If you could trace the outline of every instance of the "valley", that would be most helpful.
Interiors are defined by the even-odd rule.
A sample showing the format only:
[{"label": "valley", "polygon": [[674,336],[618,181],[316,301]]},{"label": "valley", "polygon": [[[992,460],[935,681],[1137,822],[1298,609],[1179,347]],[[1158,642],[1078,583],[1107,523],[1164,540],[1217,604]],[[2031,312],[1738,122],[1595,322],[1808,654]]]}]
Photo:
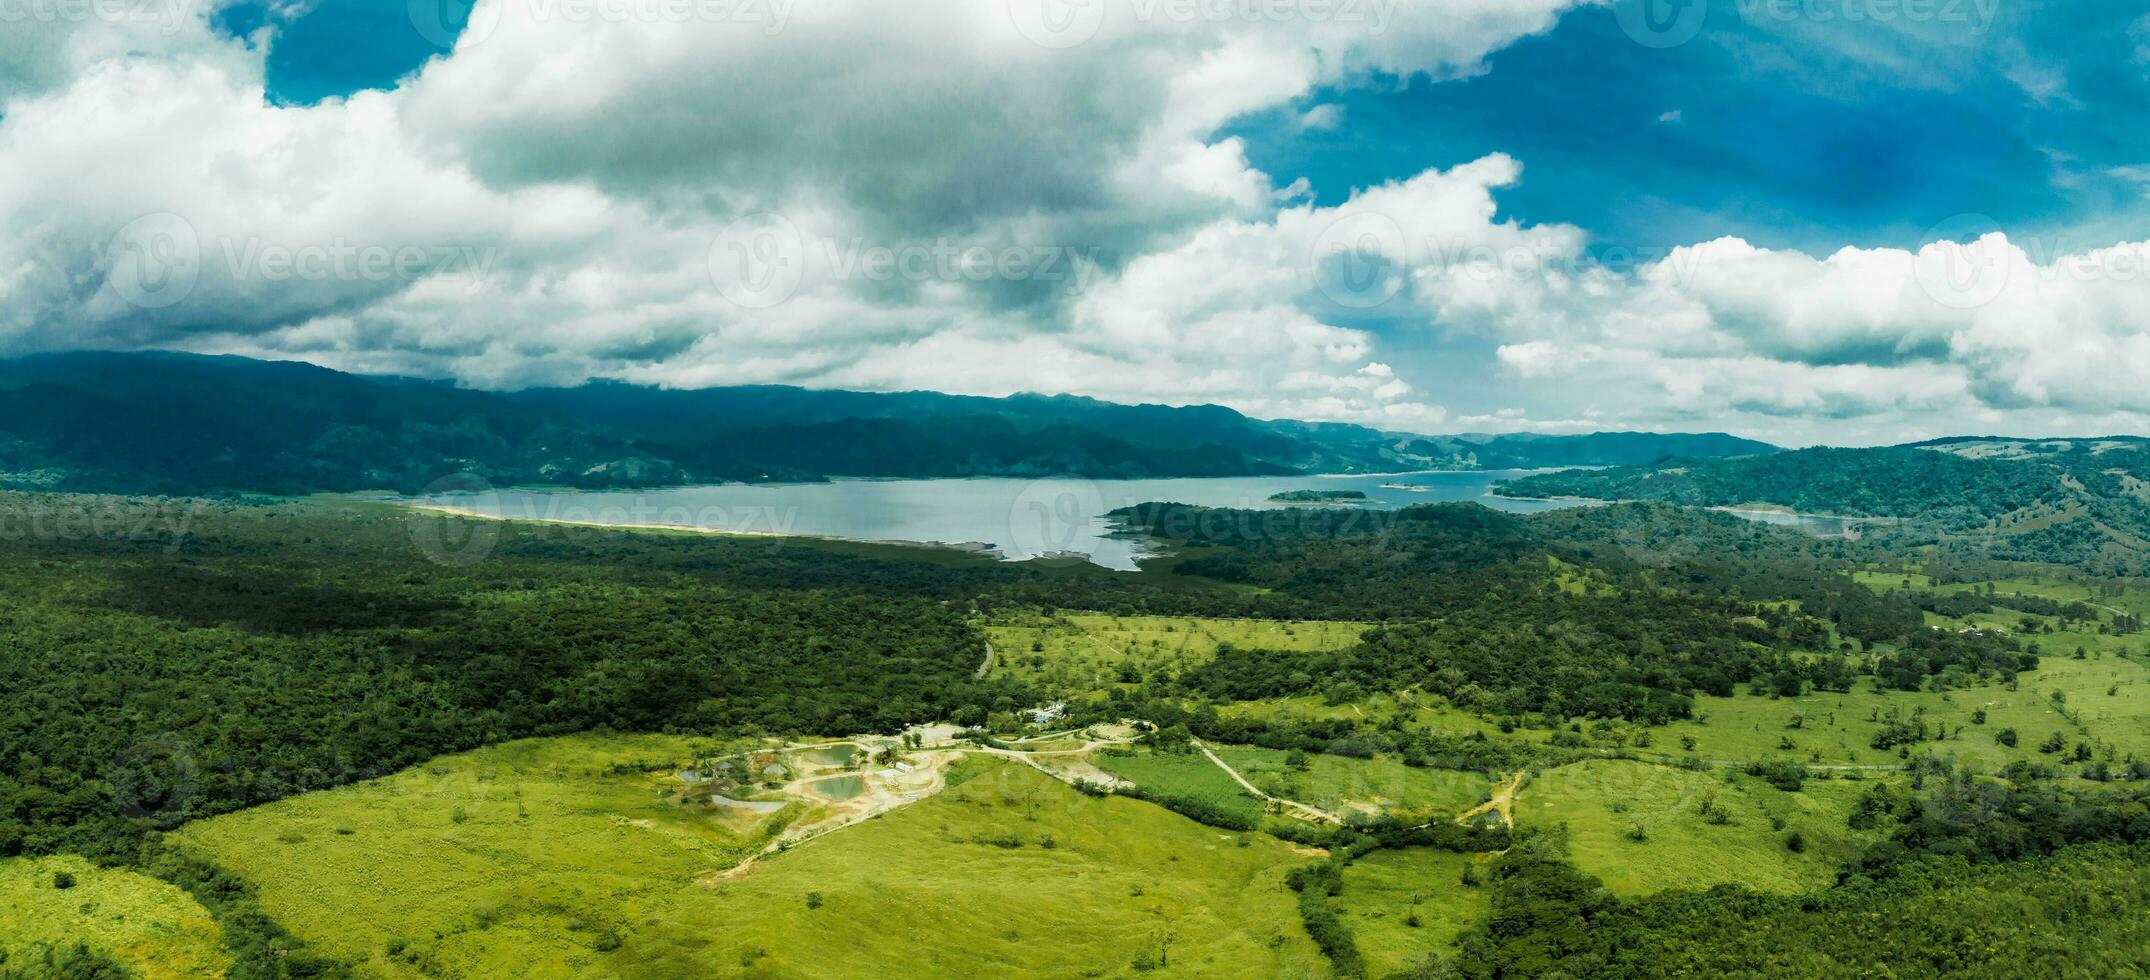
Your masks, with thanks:
[{"label": "valley", "polygon": [[[1527,895],[1569,895],[1643,949],[1669,909],[1736,931],[1738,903],[1847,895],[1846,868],[1877,885],[1992,873],[2035,901],[2007,860],[2093,861],[2119,874],[2134,831],[2087,817],[1997,840],[2052,840],[1991,867],[1935,871],[1909,855],[1963,849],[1964,825],[1924,823],[1960,791],[2050,794],[2032,807],[2128,809],[2150,783],[2150,648],[2136,616],[2150,588],[2054,565],[1994,565],[1991,578],[1834,551],[1857,546],[1702,511],[1634,504],[1520,516],[1449,503],[1374,514],[1352,528],[1305,509],[1251,523],[1131,514],[1185,554],[1136,573],[870,545],[506,522],[485,561],[443,566],[409,544],[410,522],[460,519],[337,497],[205,507],[170,541],[13,541],[0,572],[21,578],[64,561],[77,589],[10,599],[13,634],[79,660],[67,675],[16,662],[17,694],[83,704],[71,736],[120,746],[118,778],[73,790],[110,795],[110,818],[37,809],[65,783],[16,784],[11,873],[30,917],[5,947],[11,963],[78,954],[148,976],[259,975],[264,960],[359,976],[859,976],[994,969],[1054,976],[1191,975],[1411,976],[1546,955],[1553,934],[1501,925]],[[249,699],[248,677],[301,676],[330,648],[355,665],[340,696],[253,712],[299,726],[273,736],[184,712],[164,691]],[[1709,539],[1752,563],[1709,566],[1647,545],[1668,535]],[[348,707],[419,696],[469,708],[356,716]],[[169,713],[148,730],[104,708],[111,690]],[[1895,963],[1900,943],[1882,933],[1830,962]],[[173,669],[234,651],[255,665],[233,674]],[[165,648],[156,661],[111,661],[114,640]],[[96,855],[58,890],[51,853]],[[1565,958],[1624,955],[1587,943],[1549,947]],[[55,508],[68,498],[22,497],[9,506]],[[343,718],[327,739],[306,718]],[[2075,927],[2119,936],[2120,919]],[[1682,940],[1709,956],[1717,933]]]}]

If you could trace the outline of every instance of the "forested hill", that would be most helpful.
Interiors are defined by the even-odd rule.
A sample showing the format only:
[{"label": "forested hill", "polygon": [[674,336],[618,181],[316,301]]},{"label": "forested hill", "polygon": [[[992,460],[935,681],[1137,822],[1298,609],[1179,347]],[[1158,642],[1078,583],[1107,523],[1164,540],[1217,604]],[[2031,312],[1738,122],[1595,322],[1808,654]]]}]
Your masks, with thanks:
[{"label": "forested hill", "polygon": [[1268,475],[1637,463],[1675,456],[1763,451],[1770,447],[1722,435],[1418,436],[1343,424],[1256,420],[1221,406],[1123,405],[1070,396],[967,397],[925,392],[879,394],[763,386],[678,391],[608,383],[507,393],[480,392],[434,382],[352,375],[304,364],[151,352],[51,354],[0,361],[0,488],[163,494],[385,490],[416,491],[447,475],[471,471],[501,485],[541,483],[598,488],[734,481],[812,480],[831,476],[928,477],[1081,475],[1099,478]]},{"label": "forested hill", "polygon": [[1665,501],[1711,507],[1770,505],[1805,513],[1891,518],[1901,523],[1876,529],[1906,544],[1931,543],[1958,557],[2062,562],[2105,572],[2140,574],[2150,563],[2150,442],[2134,437],[2036,440],[1962,438],[1872,449],[1812,449],[1736,459],[1670,461],[1652,465],[1534,475],[1502,483],[1499,491],[1513,496]]}]

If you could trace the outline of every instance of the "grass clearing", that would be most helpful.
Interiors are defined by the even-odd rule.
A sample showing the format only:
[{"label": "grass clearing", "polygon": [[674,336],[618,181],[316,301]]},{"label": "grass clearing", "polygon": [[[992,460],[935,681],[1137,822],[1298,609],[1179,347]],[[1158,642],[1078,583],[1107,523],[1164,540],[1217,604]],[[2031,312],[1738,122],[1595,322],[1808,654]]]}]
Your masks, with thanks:
[{"label": "grass clearing", "polygon": [[1289,752],[1250,746],[1211,745],[1212,750],[1258,788],[1271,795],[1306,803],[1330,811],[1354,809],[1372,811],[1394,808],[1434,808],[1458,813],[1489,798],[1492,781],[1481,773],[1407,767],[1401,761],[1386,757],[1359,759],[1320,753],[1307,754],[1304,771],[1288,766]]},{"label": "grass clearing", "polygon": [[[1901,765],[1905,759],[1898,749],[1874,749],[1872,739],[1892,713],[1901,718],[1921,717],[1949,737],[1910,745],[1910,754],[1934,753],[1991,772],[2015,760],[2054,761],[2055,756],[2039,753],[2039,742],[2058,731],[2070,744],[2090,740],[2102,755],[2109,746],[2112,761],[2150,757],[2150,666],[2109,654],[2099,659],[2074,660],[2071,656],[2044,656],[2038,670],[2019,675],[2015,691],[1996,684],[1940,692],[1875,691],[1867,678],[1847,693],[1815,692],[1796,698],[1695,696],[1695,717],[1652,730],[1652,745],[1643,752],[1724,761],[1786,759],[1812,765]],[[1996,734],[2010,727],[2018,733],[2014,748],[1996,743]],[[1682,737],[1695,739],[1692,752],[1680,749]],[[1983,710],[1984,724],[1974,721]]]},{"label": "grass clearing", "polygon": [[1423,960],[1429,953],[1446,952],[1461,933],[1483,920],[1490,908],[1490,887],[1461,885],[1462,871],[1474,861],[1474,856],[1426,848],[1376,851],[1352,863],[1343,873],[1344,886],[1336,902],[1374,976],[1386,976]]},{"label": "grass clearing", "polygon": [[[1765,891],[1792,893],[1831,884],[1839,867],[1856,855],[1866,838],[1846,828],[1846,818],[1868,783],[1861,780],[1807,780],[1801,792],[1785,793],[1755,778],[1726,771],[1693,771],[1626,760],[1593,760],[1533,774],[1516,797],[1515,815],[1521,825],[1566,825],[1571,859],[1579,869],[1599,877],[1616,895],[1633,896],[1680,888],[1699,890],[1732,882]],[[1805,849],[1796,853],[1786,843],[1792,833],[1800,835]],[[1641,826],[1643,839],[1635,839],[1635,827]],[[1722,824],[1707,815],[1722,813]]]},{"label": "grass clearing", "polygon": [[[232,964],[220,929],[205,908],[179,887],[132,871],[99,867],[76,855],[0,860],[0,951],[6,954],[0,968],[27,968],[40,947],[69,948],[78,942],[118,962],[147,980],[221,977]],[[55,887],[55,875],[70,875],[74,883],[65,889]]]},{"label": "grass clearing", "polygon": [[711,868],[735,862],[751,849],[751,838],[720,818],[666,801],[674,782],[646,771],[699,755],[687,739],[658,736],[577,736],[521,741],[437,759],[399,774],[186,825],[172,839],[256,883],[269,914],[322,951],[391,975],[417,975],[425,969],[470,976],[497,973],[508,963],[525,975],[564,975],[597,967],[606,936],[632,933],[639,913]]},{"label": "grass clearing", "polygon": [[1048,617],[1026,616],[984,626],[1002,665],[997,669],[1025,681],[1062,693],[1092,697],[1135,675],[1145,677],[1160,671],[1176,674],[1212,660],[1220,646],[1313,652],[1349,648],[1371,624],[1339,621],[1283,621],[1186,617],[1140,616],[1063,612]]},{"label": "grass clearing", "polygon": [[1027,767],[975,756],[954,764],[943,793],[762,859],[734,877],[720,877],[752,840],[707,814],[669,802],[668,780],[638,770],[644,762],[694,756],[687,740],[660,737],[578,736],[521,742],[440,759],[382,780],[306,795],[187,826],[174,836],[255,883],[270,914],[323,952],[353,960],[376,976],[667,977],[671,976],[1118,975],[1171,937],[1169,965],[1192,974],[1318,974],[1324,962],[1300,925],[1282,874],[1305,859],[1271,837],[1222,833],[1138,800],[1087,797]]},{"label": "grass clearing", "polygon": [[1227,811],[1244,815],[1252,820],[1259,820],[1265,806],[1263,802],[1250,795],[1226,773],[1198,751],[1181,753],[1156,752],[1143,748],[1122,751],[1104,750],[1095,754],[1094,763],[1109,773],[1148,789],[1202,801]]}]

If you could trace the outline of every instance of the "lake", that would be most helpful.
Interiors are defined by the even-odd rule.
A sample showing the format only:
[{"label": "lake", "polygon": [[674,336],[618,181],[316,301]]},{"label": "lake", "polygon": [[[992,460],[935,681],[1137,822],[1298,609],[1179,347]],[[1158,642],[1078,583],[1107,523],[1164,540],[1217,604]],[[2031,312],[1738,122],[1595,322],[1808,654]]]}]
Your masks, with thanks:
[{"label": "lake", "polygon": [[1217,507],[1270,508],[1270,495],[1293,490],[1360,491],[1368,498],[1357,506],[1391,509],[1418,503],[1470,500],[1498,510],[1528,513],[1581,505],[1576,501],[1517,500],[1490,495],[1491,484],[1525,471],[1488,471],[1366,475],[1094,480],[1079,478],[1019,479],[839,480],[826,483],[765,485],[730,484],[629,491],[582,491],[508,489],[426,496],[408,502],[499,518],[625,526],[652,526],[967,546],[1012,560],[1079,555],[1110,569],[1134,570],[1139,560],[1159,553],[1150,540],[1118,533],[1104,515],[1112,509],[1153,500]]}]

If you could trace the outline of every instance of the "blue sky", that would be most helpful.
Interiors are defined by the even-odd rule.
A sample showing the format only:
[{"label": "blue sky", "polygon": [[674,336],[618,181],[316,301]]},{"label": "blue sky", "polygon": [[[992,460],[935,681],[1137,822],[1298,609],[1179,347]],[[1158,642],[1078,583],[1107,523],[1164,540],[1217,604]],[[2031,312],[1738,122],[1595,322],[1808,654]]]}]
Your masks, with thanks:
[{"label": "blue sky", "polygon": [[[1578,223],[1603,242],[1667,246],[1736,234],[1760,246],[1824,252],[1846,245],[1916,247],[1932,224],[1971,211],[2033,234],[2097,224],[2143,226],[2145,187],[2104,172],[2150,159],[2149,94],[2131,25],[2141,12],[2116,3],[2003,4],[1989,26],[1965,0],[1962,22],[1935,20],[1886,38],[1868,24],[1795,22],[1742,14],[1739,1],[1717,0],[1696,39],[1668,50],[1627,43],[1611,9],[1572,12],[1549,35],[1527,38],[1492,56],[1492,70],[1474,78],[1335,93],[1349,123],[1328,132],[1302,134],[1280,113],[1238,127],[1254,142],[1254,163],[1275,173],[1308,176],[1323,201],[1335,202],[1357,187],[1503,150],[1525,160],[1527,180],[1503,201],[1505,213],[1525,221]],[[2010,79],[2010,73],[2052,78],[2059,87],[2041,98]]]},{"label": "blue sky", "polygon": [[[1320,203],[1337,204],[1354,189],[1503,151],[1524,160],[1529,179],[1503,200],[1504,213],[1524,221],[1576,223],[1602,243],[1666,247],[1732,234],[1764,247],[1826,252],[1845,245],[1917,247],[1934,223],[1966,211],[2041,235],[2089,226],[2140,227],[2150,208],[2149,186],[2108,172],[2150,162],[2150,88],[2140,60],[2150,38],[2134,27],[2143,13],[2116,2],[2031,3],[2014,0],[1930,0],[1931,13],[1884,26],[1814,17],[1876,4],[1848,0],[1709,0],[1704,30],[1688,43],[1660,50],[1629,41],[1610,7],[1571,13],[1546,35],[1524,38],[1491,56],[1492,71],[1462,80],[1411,79],[1380,88],[1340,87],[1312,99],[1342,107],[1346,124],[1326,131],[1304,131],[1295,106],[1238,122],[1227,131],[1250,140],[1252,163],[1285,179],[1306,177]],[[270,98],[299,104],[391,87],[445,49],[416,30],[398,5],[356,0],[322,0],[282,24],[267,59]],[[219,26],[242,35],[265,22],[268,4],[250,1],[225,9]],[[456,25],[469,16],[465,0],[440,0],[445,19]]]},{"label": "blue sky", "polygon": [[[1873,443],[1972,431],[2053,434],[2150,430],[2150,11],[2121,0],[1270,0],[925,0],[902,7],[851,1],[480,0],[474,20],[463,1],[239,0],[166,22],[51,22],[0,39],[0,160],[57,191],[0,205],[0,267],[33,270],[0,288],[0,350],[158,346],[280,357],[499,388],[608,378],[680,386],[769,382],[852,388],[1075,392],[1124,401],[1219,402],[1256,414],[1355,421],[1403,430],[1723,429],[1788,443]],[[1337,270],[1373,268],[1373,292],[1337,291]]]}]

